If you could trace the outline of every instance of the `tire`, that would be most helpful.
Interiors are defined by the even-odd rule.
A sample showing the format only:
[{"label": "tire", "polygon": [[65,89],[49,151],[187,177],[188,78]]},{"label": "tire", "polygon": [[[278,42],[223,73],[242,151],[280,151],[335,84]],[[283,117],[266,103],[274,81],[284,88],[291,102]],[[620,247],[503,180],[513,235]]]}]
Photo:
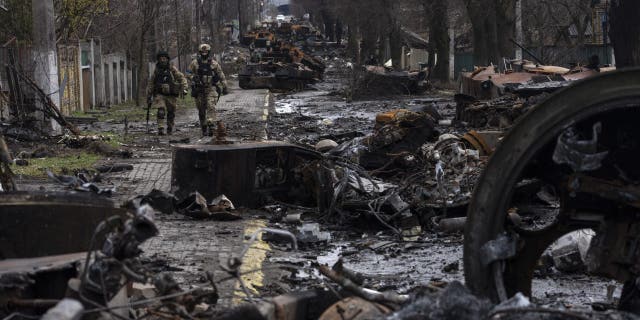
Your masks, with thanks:
[{"label": "tire", "polygon": [[[492,268],[481,263],[482,246],[503,231],[506,214],[515,184],[529,161],[546,145],[554,142],[556,137],[565,129],[586,118],[616,108],[612,102],[630,99],[640,99],[640,69],[631,69],[605,73],[579,82],[554,94],[532,110],[512,128],[490,159],[476,186],[467,214],[468,218],[464,235],[464,268],[466,284],[475,294],[498,301],[497,293]],[[527,284],[516,285],[515,291],[527,291]],[[529,291],[531,283],[529,277],[528,285]],[[514,293],[513,287],[508,293]]]}]

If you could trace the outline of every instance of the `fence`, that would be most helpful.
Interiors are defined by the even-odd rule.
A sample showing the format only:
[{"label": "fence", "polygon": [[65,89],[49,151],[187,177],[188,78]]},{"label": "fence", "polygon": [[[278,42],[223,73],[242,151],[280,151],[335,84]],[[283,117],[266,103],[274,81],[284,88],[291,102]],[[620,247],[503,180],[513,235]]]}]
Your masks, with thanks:
[{"label": "fence", "polygon": [[[546,47],[530,48],[528,49],[543,61],[547,65],[569,66],[574,63],[579,63],[586,64],[591,56],[596,55],[598,56],[601,64],[612,64],[613,49],[609,46],[587,45],[585,46],[571,48],[561,47]],[[531,60],[533,59],[529,54],[523,53],[523,58]]]}]

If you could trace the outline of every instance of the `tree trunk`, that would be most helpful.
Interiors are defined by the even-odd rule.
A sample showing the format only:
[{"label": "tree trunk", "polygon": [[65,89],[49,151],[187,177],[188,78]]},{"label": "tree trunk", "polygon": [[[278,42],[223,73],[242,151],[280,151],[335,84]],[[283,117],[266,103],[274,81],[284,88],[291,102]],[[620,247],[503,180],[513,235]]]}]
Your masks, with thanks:
[{"label": "tree trunk", "polygon": [[640,66],[640,25],[637,21],[640,10],[640,1],[636,0],[615,0],[611,2],[610,15],[610,30],[609,35],[613,45],[615,54],[616,66],[620,68],[636,66]]},{"label": "tree trunk", "polygon": [[332,15],[329,11],[328,9],[323,9],[321,12],[324,28],[324,33],[329,39],[329,41],[335,41],[335,31],[334,27],[335,23],[334,19]]},{"label": "tree trunk", "polygon": [[343,29],[343,25],[342,20],[338,18],[336,21],[335,32],[335,41],[338,43],[336,44],[341,44],[344,30]]},{"label": "tree trunk", "polygon": [[502,58],[506,58],[510,59],[515,57],[515,47],[511,41],[511,40],[516,38],[515,33],[516,29],[515,0],[496,0],[496,34],[498,42],[498,60],[495,62],[501,65]]},{"label": "tree trunk", "polygon": [[499,64],[503,57],[511,57],[514,53],[514,49],[510,41],[513,37],[515,30],[515,4],[513,0],[465,0],[467,11],[472,24],[474,49],[474,64],[479,65]]},{"label": "tree trunk", "polygon": [[390,42],[390,50],[392,62],[394,69],[401,69],[402,59],[402,49],[403,45],[402,36],[399,27],[395,26],[389,36]]},{"label": "tree trunk", "polygon": [[353,58],[355,63],[360,64],[362,63],[361,59],[359,43],[358,32],[357,28],[354,23],[348,26],[348,38],[347,51],[349,54],[349,56]]},{"label": "tree trunk", "polygon": [[138,62],[138,81],[136,102],[136,106],[140,106],[143,105],[144,101],[143,99],[146,98],[146,84],[148,79],[147,70],[147,63],[145,58],[146,42],[146,32],[142,31],[140,35],[140,40],[137,54]]},{"label": "tree trunk", "polygon": [[195,26],[196,24],[195,33],[196,31],[195,39],[195,43],[193,46],[193,52],[197,52],[198,48],[199,45],[202,40],[202,33],[201,29],[202,21],[201,16],[202,18],[202,4],[200,0],[194,0],[195,10],[196,8],[195,19]]},{"label": "tree trunk", "polygon": [[430,40],[433,42],[434,48],[438,58],[432,73],[432,77],[441,80],[447,80],[449,73],[449,46],[450,42],[448,30],[447,0],[435,0],[432,5],[433,16],[431,20],[430,31]]},{"label": "tree trunk", "polygon": [[246,23],[244,15],[244,9],[245,11],[244,4],[245,0],[237,0],[238,19],[239,25],[240,34],[244,34],[246,31],[245,23]]}]

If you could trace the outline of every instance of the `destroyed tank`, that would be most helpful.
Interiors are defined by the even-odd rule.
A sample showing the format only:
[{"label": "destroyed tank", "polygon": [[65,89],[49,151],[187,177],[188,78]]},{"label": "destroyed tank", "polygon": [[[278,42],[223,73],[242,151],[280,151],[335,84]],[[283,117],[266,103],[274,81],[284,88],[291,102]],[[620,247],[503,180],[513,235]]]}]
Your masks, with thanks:
[{"label": "destroyed tank", "polygon": [[262,63],[248,64],[245,67],[238,75],[239,85],[242,89],[265,89],[288,90],[302,90],[308,84],[316,83],[315,72],[301,64],[290,64],[263,62]]}]

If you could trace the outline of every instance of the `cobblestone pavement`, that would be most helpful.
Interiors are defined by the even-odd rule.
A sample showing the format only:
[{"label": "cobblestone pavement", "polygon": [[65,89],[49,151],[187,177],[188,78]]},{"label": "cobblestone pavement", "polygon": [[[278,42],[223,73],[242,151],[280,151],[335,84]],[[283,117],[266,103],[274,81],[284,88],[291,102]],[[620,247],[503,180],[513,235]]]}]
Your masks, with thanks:
[{"label": "cobblestone pavement", "polygon": [[[152,239],[144,245],[145,256],[155,263],[162,263],[185,288],[204,281],[204,271],[213,272],[216,281],[230,276],[219,267],[226,263],[229,258],[242,252],[245,244],[245,234],[251,232],[260,221],[248,219],[234,222],[197,221],[178,215],[157,217],[160,235]],[[125,198],[150,192],[153,188],[168,192],[171,187],[171,140],[198,144],[210,142],[210,138],[201,138],[196,108],[192,107],[180,109],[176,116],[176,127],[179,131],[172,137],[147,136],[142,140],[141,158],[135,160],[133,171],[113,175],[113,179],[121,185],[120,192]],[[270,96],[268,90],[242,90],[232,83],[231,94],[221,97],[217,106],[218,118],[226,125],[229,138],[236,140],[262,139],[265,133],[266,117]],[[222,296],[221,305],[227,305],[238,300],[237,284],[235,280],[221,282],[218,286]],[[260,268],[264,257],[260,257],[260,251],[250,250],[247,256],[249,262],[242,269],[249,267]],[[262,282],[259,274],[250,277],[245,280],[248,287],[260,286]]]},{"label": "cobblestone pavement", "polygon": [[[177,132],[172,136],[142,136],[140,141],[134,147],[137,151],[138,158],[131,161],[134,167],[132,171],[108,175],[114,180],[119,187],[118,199],[123,201],[132,196],[149,193],[152,189],[169,191],[171,186],[171,144],[182,142],[200,144],[209,143],[211,139],[201,137],[196,108],[188,105],[188,107],[179,109],[176,115],[176,124]],[[230,94],[222,96],[217,106],[218,119],[222,120],[227,128],[227,133],[230,139],[242,141],[263,139],[266,133],[266,117],[268,112],[270,97],[268,90],[241,90],[232,81]]]}]

